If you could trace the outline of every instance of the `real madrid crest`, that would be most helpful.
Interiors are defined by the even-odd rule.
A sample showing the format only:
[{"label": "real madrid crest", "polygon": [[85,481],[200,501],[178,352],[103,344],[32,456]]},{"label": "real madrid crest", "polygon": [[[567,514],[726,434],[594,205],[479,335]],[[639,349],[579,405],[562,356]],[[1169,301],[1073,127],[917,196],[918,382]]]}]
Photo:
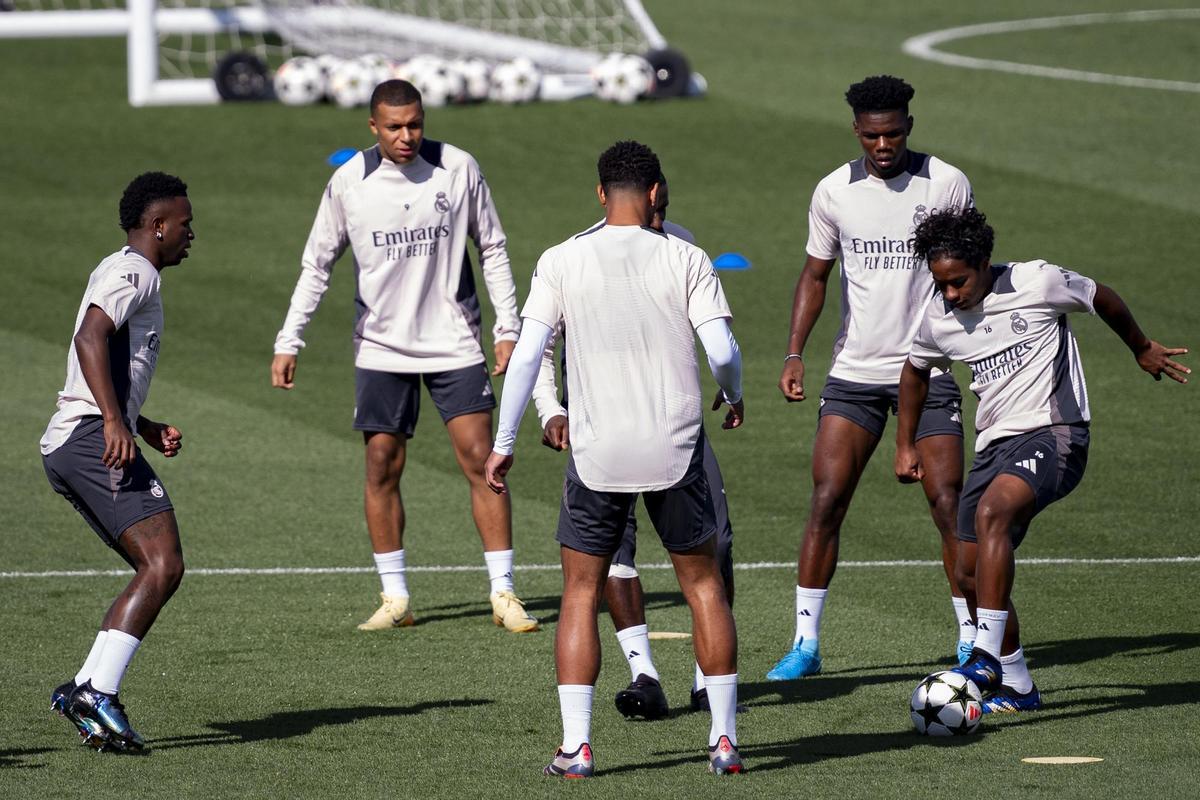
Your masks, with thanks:
[{"label": "real madrid crest", "polygon": [[1028,322],[1022,318],[1019,312],[1013,312],[1010,317],[1012,329],[1014,333],[1021,335],[1027,332],[1028,328]]},{"label": "real madrid crest", "polygon": [[447,213],[450,209],[450,203],[444,191],[436,194],[434,205],[436,210],[441,213]]}]

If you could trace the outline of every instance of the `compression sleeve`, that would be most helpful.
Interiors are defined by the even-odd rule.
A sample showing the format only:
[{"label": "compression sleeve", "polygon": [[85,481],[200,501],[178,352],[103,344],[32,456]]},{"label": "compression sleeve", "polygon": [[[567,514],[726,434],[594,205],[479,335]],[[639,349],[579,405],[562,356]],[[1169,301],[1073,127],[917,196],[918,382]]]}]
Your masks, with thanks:
[{"label": "compression sleeve", "polygon": [[704,323],[695,329],[704,348],[712,374],[723,391],[727,403],[735,403],[742,399],[742,386],[741,375],[742,367],[740,350],[734,337],[727,318],[717,318]]},{"label": "compression sleeve", "polygon": [[549,420],[556,416],[567,416],[567,411],[559,401],[556,381],[555,344],[562,327],[562,323],[552,336],[545,349],[542,357],[536,382],[533,391],[532,398],[543,429]]},{"label": "compression sleeve", "polygon": [[500,406],[499,426],[493,451],[501,455],[511,455],[520,423],[531,396],[545,350],[553,334],[553,329],[536,320],[526,317],[523,328],[507,368]]}]

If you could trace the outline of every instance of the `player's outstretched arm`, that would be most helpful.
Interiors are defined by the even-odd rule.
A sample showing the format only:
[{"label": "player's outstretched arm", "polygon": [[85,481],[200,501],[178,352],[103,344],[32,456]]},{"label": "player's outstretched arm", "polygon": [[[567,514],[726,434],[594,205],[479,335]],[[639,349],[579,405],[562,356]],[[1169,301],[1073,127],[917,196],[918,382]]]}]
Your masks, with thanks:
[{"label": "player's outstretched arm", "polygon": [[899,386],[897,436],[894,469],[898,480],[903,483],[913,483],[923,479],[923,470],[916,446],[916,434],[918,421],[928,393],[930,377],[930,369],[918,369],[911,361],[906,360],[901,376]]},{"label": "player's outstretched arm", "polygon": [[823,308],[828,278],[836,261],[832,259],[821,259],[808,255],[795,289],[789,332],[788,347],[779,384],[779,388],[789,402],[803,401],[805,397],[803,385],[804,369],[802,354],[808,338]]},{"label": "player's outstretched arm", "polygon": [[155,422],[139,415],[136,422],[138,434],[149,446],[158,451],[168,458],[178,455],[182,447],[182,433],[175,427],[166,423]]},{"label": "player's outstretched arm", "polygon": [[128,427],[113,384],[110,366],[109,338],[116,332],[116,326],[107,313],[98,306],[92,305],[87,309],[79,329],[74,338],[74,344],[83,376],[102,415],[105,446],[101,460],[109,469],[120,469],[132,462],[136,454],[136,448],[132,434]]},{"label": "player's outstretched arm", "polygon": [[1123,299],[1111,288],[1097,282],[1093,306],[1097,314],[1122,340],[1131,350],[1141,368],[1159,381],[1164,375],[1180,383],[1187,383],[1186,375],[1192,373],[1190,369],[1170,357],[1189,353],[1187,348],[1168,348],[1149,338],[1143,333]]},{"label": "player's outstretched arm", "polygon": [[506,493],[505,476],[512,465],[515,440],[520,423],[531,396],[544,350],[553,333],[552,328],[536,320],[527,319],[514,351],[501,397],[498,429],[493,449],[485,465],[485,479],[491,489],[498,494]]},{"label": "player's outstretched arm", "polygon": [[720,388],[713,405],[714,412],[725,402],[730,406],[722,426],[725,430],[740,427],[744,420],[744,408],[741,377],[742,367],[740,349],[734,337],[727,318],[721,317],[704,322],[695,330],[705,350],[711,371]]}]

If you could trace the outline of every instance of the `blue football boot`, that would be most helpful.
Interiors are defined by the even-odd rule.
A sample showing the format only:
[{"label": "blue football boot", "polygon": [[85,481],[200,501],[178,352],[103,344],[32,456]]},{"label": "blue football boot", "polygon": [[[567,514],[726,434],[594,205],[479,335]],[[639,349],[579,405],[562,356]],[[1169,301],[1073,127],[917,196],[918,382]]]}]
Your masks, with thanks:
[{"label": "blue football boot", "polygon": [[90,744],[100,750],[111,749],[122,751],[141,751],[145,746],[143,738],[133,729],[117,696],[95,690],[89,681],[76,688],[70,698],[69,707],[88,730]]},{"label": "blue football boot", "polygon": [[983,713],[1012,713],[1041,710],[1042,706],[1040,694],[1035,684],[1028,693],[1019,693],[1009,686],[1000,685],[1001,687],[985,697],[983,703]]},{"label": "blue football boot", "polygon": [[978,648],[974,648],[968,661],[964,664],[951,670],[962,675],[976,684],[982,694],[1001,688],[1003,671],[1002,666],[998,659]]},{"label": "blue football boot", "polygon": [[53,689],[50,698],[50,704],[51,710],[71,721],[82,737],[87,738],[91,735],[88,727],[70,708],[70,698],[77,686],[73,678]]},{"label": "blue football boot", "polygon": [[970,659],[974,644],[973,640],[959,640],[957,644],[956,655],[958,666],[964,666]]},{"label": "blue football boot", "polygon": [[820,674],[822,662],[817,648],[810,649],[803,649],[804,639],[794,645],[792,649],[780,659],[766,675],[768,680],[777,681],[793,680],[806,676]]}]

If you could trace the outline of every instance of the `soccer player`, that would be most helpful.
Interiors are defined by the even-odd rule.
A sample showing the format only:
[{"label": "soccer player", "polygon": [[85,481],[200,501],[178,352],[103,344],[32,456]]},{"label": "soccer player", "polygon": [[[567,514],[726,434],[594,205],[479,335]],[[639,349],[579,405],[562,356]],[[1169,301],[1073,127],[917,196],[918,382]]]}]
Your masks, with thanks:
[{"label": "soccer player", "polygon": [[525,326],[513,356],[501,406],[501,418],[495,448],[486,465],[488,482],[498,492],[505,492],[504,477],[512,465],[515,434],[533,388],[546,346],[560,322],[569,333],[566,342],[571,446],[558,529],[564,584],[555,651],[564,736],[546,775],[588,777],[594,770],[590,736],[592,701],[600,664],[597,612],[613,552],[617,551],[632,505],[641,494],[655,528],[671,556],[684,595],[692,612],[696,658],[704,673],[712,717],[709,739],[709,769],[718,774],[742,772],[735,729],[737,633],[714,554],[715,524],[712,501],[702,464],[704,430],[694,336],[699,335],[729,411],[723,427],[736,428],[743,420],[740,355],[728,324],[731,315],[715,270],[702,250],[649,227],[657,196],[660,165],[652,150],[638,142],[618,142],[600,156],[598,196],[605,209],[605,221],[545,252],[537,264],[523,315]]},{"label": "soccer player", "polygon": [[[616,707],[625,716],[656,720],[668,716],[669,705],[652,658],[644,605],[644,594],[635,563],[637,522],[632,505],[619,549],[613,555],[603,595],[631,672],[631,684],[615,696]],[[554,343],[562,329],[560,324],[544,354],[533,398],[543,429],[543,444],[555,450],[565,450],[570,444],[565,391],[560,404],[557,395],[554,362]],[[703,463],[713,501],[717,527],[716,553],[729,602],[733,604],[732,533],[722,475],[710,443],[704,438]],[[668,187],[665,176],[660,175],[655,208],[650,227],[695,245],[695,238],[687,229],[666,219],[669,202]],[[690,706],[696,711],[708,711],[708,702],[703,673],[697,663],[690,695]],[[565,351],[561,366],[566,373]]]},{"label": "soccer player", "polygon": [[420,386],[423,380],[447,429],[459,465],[470,486],[472,514],[484,547],[494,622],[515,633],[539,629],[514,592],[510,501],[489,491],[482,470],[492,444],[492,412],[495,402],[480,338],[480,309],[466,244],[468,237],[476,244],[484,281],[496,312],[493,376],[504,373],[520,329],[505,237],[489,189],[476,161],[462,149],[424,137],[424,110],[419,92],[407,81],[389,79],[373,90],[369,125],[378,142],[340,167],[326,186],[302,259],[302,270],[283,326],[276,339],[271,384],[282,389],[292,389],[303,332],[327,289],[333,265],[349,245],[354,254],[358,316],[354,329],[356,389],[355,430],[362,431],[366,450],[365,516],[382,588],[382,604],[358,629],[375,630],[412,625],[403,534],[406,520],[399,489],[408,444],[418,419]]},{"label": "soccer player", "polygon": [[133,578],[108,609],[95,640],[78,673],[51,692],[51,708],[69,719],[91,747],[124,751],[142,750],[145,742],[130,723],[117,693],[128,665],[164,605],[179,586],[184,568],[176,517],[167,491],[135,442],[135,435],[169,459],[180,454],[183,434],[175,427],[140,415],[157,362],[163,328],[160,272],[186,259],[192,239],[192,207],[181,179],[156,171],[137,176],[125,189],[119,204],[119,223],[127,235],[125,246],[104,259],[91,274],[75,321],[73,345],[68,349],[66,382],[40,444],[44,468],[53,489],[65,497],[107,545],[136,571]]},{"label": "soccer player", "polygon": [[1076,488],[1083,475],[1088,455],[1090,414],[1084,374],[1067,313],[1084,312],[1098,315],[1131,350],[1139,366],[1158,380],[1165,375],[1183,384],[1191,370],[1171,358],[1188,350],[1165,347],[1144,335],[1125,303],[1109,286],[1042,260],[991,265],[994,234],[982,213],[967,209],[934,213],[915,230],[913,252],[928,265],[940,296],[930,303],[921,320],[901,377],[895,473],[903,483],[922,479],[925,459],[915,442],[919,414],[931,382],[931,370],[960,360],[972,369],[971,390],[978,396],[976,454],[959,504],[957,576],[979,627],[969,662],[955,669],[985,691],[984,712],[1012,712],[1040,709],[1041,697],[1029,674],[1020,643],[1018,618],[1010,597],[1015,573],[1013,557],[1035,515]]},{"label": "soccer player", "polygon": [[[807,258],[795,290],[788,346],[779,386],[789,403],[806,400],[803,350],[825,302],[826,288],[836,260],[841,259],[842,316],[828,377],[820,396],[819,421],[812,454],[813,494],[799,553],[795,606],[796,629],[792,647],[766,675],[770,680],[790,680],[821,672],[819,631],[828,589],[836,567],[841,526],[859,480],[884,430],[889,409],[895,414],[899,377],[921,310],[933,291],[931,279],[907,244],[915,225],[933,210],[971,206],[972,188],[962,172],[938,158],[907,149],[914,122],[907,109],[915,91],[900,78],[884,75],[867,78],[849,87],[845,97],[853,112],[853,128],[864,155],[836,169],[817,184],[810,206]],[[955,607],[959,662],[965,660],[975,635],[966,602],[954,582],[956,503],[962,483],[961,395],[951,374],[939,372],[934,376],[917,435],[926,469],[922,483],[934,523],[941,536],[943,563]]]}]

